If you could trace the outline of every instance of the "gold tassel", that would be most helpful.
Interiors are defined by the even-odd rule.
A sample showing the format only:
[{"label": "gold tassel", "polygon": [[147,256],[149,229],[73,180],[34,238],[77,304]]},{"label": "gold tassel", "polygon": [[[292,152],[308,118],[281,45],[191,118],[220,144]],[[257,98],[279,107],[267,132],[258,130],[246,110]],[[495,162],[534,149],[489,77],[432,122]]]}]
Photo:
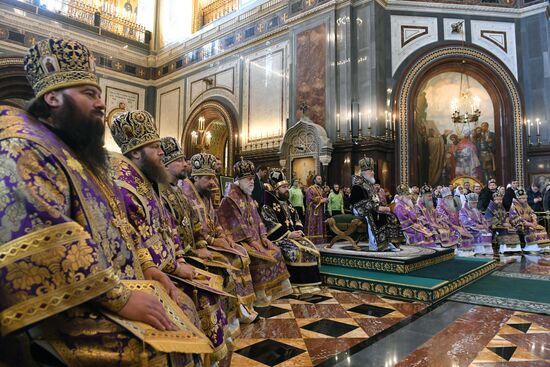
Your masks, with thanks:
[{"label": "gold tassel", "polygon": [[195,304],[195,306],[198,306],[198,291],[195,287],[193,290],[193,300]]},{"label": "gold tassel", "polygon": [[204,367],[210,367],[211,365],[211,361],[210,354],[205,354],[204,357]]},{"label": "gold tassel", "polygon": [[148,354],[146,350],[145,343],[143,340],[143,349],[139,356],[140,362],[140,367],[148,367]]}]

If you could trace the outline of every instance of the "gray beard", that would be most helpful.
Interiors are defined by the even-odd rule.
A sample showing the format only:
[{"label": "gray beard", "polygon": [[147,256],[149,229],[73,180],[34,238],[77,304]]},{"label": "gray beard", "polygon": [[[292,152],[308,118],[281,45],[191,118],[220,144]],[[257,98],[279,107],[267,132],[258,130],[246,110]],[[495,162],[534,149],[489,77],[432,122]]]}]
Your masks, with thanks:
[{"label": "gray beard", "polygon": [[448,210],[452,212],[456,212],[457,210],[454,205],[454,199],[453,201],[452,198],[449,201],[445,199],[444,201],[446,206]]},{"label": "gray beard", "polygon": [[414,206],[413,202],[412,201],[409,197],[403,197],[402,199],[404,203],[408,205],[409,207],[413,208]]},{"label": "gray beard", "polygon": [[366,181],[370,183],[370,184],[374,184],[375,182],[375,178],[373,177],[364,177]]}]

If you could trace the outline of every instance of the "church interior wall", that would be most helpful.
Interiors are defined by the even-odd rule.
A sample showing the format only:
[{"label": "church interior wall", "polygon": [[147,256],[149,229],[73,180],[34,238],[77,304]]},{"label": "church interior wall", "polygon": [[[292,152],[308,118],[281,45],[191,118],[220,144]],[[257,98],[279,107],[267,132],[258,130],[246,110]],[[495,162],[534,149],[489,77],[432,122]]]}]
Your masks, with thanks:
[{"label": "church interior wall", "polygon": [[[93,36],[90,31],[36,16],[9,11],[0,16],[0,40],[1,56],[22,55],[27,47],[37,38],[46,36],[46,31],[35,29],[38,23],[52,35],[69,35],[89,44],[97,58],[98,71],[106,88],[106,100],[111,110],[121,96],[114,96],[115,87],[131,96],[138,95],[139,100],[136,105],[153,113],[162,135],[176,135],[182,140],[189,117],[200,104],[209,100],[218,100],[235,116],[237,129],[235,154],[256,155],[261,163],[278,161],[277,148],[284,132],[301,118],[300,105],[306,101],[310,118],[325,128],[328,135],[335,144],[334,158],[328,167],[327,176],[349,176],[354,170],[353,163],[373,146],[356,140],[359,130],[359,111],[362,117],[362,133],[378,136],[385,134],[385,111],[396,113],[397,87],[399,79],[424,51],[453,42],[481,47],[501,61],[517,79],[522,93],[525,119],[541,118],[541,147],[537,146],[533,126],[531,139],[535,146],[525,146],[528,160],[526,178],[532,173],[550,171],[541,161],[550,138],[550,78],[550,36],[548,18],[541,4],[531,6],[534,10],[486,8],[473,11],[461,5],[429,3],[429,8],[410,2],[359,1],[355,2],[340,2],[297,16],[280,1],[261,4],[261,10],[238,14],[225,24],[222,19],[182,44],[151,52],[133,44],[123,45],[119,39]],[[258,33],[271,26],[262,20],[271,14],[279,16],[286,8],[291,21],[288,25],[235,48],[194,65],[195,52],[187,59],[186,52],[221,37],[229,38],[234,28],[255,26]],[[393,149],[388,150],[385,144],[379,145],[379,166],[390,167],[384,180],[390,186],[396,183],[399,160],[393,154],[397,151],[398,141],[392,141]],[[450,31],[450,25],[463,20],[464,33],[456,35]],[[22,34],[19,43],[9,35],[16,30]],[[348,139],[350,120],[354,139]],[[242,151],[243,142],[251,149]],[[181,56],[185,56],[179,62],[172,62]],[[338,126],[342,140],[338,141]],[[205,85],[211,78],[213,85]]]}]

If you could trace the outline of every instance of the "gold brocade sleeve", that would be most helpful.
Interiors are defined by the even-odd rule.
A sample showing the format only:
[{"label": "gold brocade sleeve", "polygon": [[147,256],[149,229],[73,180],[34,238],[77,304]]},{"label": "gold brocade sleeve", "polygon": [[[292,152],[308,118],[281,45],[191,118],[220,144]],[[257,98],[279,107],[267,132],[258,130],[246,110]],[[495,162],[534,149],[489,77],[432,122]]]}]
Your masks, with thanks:
[{"label": "gold brocade sleeve", "polygon": [[0,331],[4,335],[92,299],[114,288],[120,282],[113,269],[109,268],[84,274],[78,271],[71,271],[92,260],[85,249],[85,241],[89,239],[89,234],[76,222],[68,222],[59,225],[47,227],[10,241],[0,247],[0,272],[5,275],[2,280],[2,293],[6,295],[1,301],[2,305]]},{"label": "gold brocade sleeve", "polygon": [[[73,197],[73,188],[63,167],[56,157],[28,140],[16,138],[7,138],[0,141],[0,232],[0,333],[5,335],[80,304],[94,299],[120,285],[120,280],[106,257],[102,247],[94,241],[86,227],[86,220]],[[78,168],[78,161],[67,162]],[[111,295],[111,299],[117,299],[116,295]],[[105,306],[109,306],[111,302],[105,302]]]}]

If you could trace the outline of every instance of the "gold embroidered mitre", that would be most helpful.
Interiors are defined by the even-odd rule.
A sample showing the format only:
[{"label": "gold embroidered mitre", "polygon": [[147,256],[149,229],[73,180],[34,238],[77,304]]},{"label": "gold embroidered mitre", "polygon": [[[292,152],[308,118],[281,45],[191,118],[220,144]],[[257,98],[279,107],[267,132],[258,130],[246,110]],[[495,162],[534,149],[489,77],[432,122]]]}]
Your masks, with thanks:
[{"label": "gold embroidered mitre", "polygon": [[238,180],[239,179],[247,177],[251,177],[255,175],[255,167],[253,163],[252,162],[241,157],[241,159],[235,163],[233,168],[234,172],[234,178]]},{"label": "gold embroidered mitre", "polygon": [[37,43],[28,50],[23,62],[27,74],[27,78],[33,89],[37,98],[42,96],[46,93],[54,90],[71,87],[85,85],[92,85],[100,88],[97,77],[95,74],[95,66],[92,55],[88,48],[78,41],[50,38],[41,41]]},{"label": "gold embroidered mitre", "polygon": [[396,193],[401,196],[403,195],[407,195],[410,193],[410,189],[409,189],[408,185],[404,184],[399,184],[396,189]]},{"label": "gold embroidered mitre", "polygon": [[161,140],[161,147],[164,153],[164,157],[162,159],[163,165],[167,165],[176,160],[181,158],[185,158],[185,155],[180,145],[175,138],[171,137],[163,137]]},{"label": "gold embroidered mitre", "polygon": [[191,160],[192,169],[191,176],[216,176],[216,158],[214,155],[207,153],[199,153],[192,156],[190,160]]},{"label": "gold embroidered mitre", "polygon": [[139,148],[148,144],[160,141],[160,137],[156,130],[153,118],[149,112],[141,110],[137,110],[135,111],[125,112],[117,116],[113,121],[111,127],[111,133],[115,141],[121,150],[122,154],[125,154],[135,149]]},{"label": "gold embroidered mitre", "polygon": [[368,157],[364,156],[363,158],[359,160],[359,163],[361,171],[372,170],[374,170],[374,167],[375,163],[373,158]]}]

